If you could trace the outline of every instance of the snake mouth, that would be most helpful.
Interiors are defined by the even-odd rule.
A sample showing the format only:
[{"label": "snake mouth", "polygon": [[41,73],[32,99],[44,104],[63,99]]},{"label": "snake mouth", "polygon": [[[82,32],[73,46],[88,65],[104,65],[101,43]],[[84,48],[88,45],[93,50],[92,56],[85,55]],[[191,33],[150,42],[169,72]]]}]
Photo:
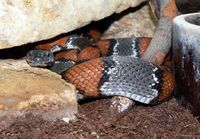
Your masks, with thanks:
[{"label": "snake mouth", "polygon": [[27,63],[31,66],[36,67],[48,67],[53,65],[55,60],[54,61],[54,56],[52,52],[43,50],[32,50],[28,52],[25,59],[26,59]]}]

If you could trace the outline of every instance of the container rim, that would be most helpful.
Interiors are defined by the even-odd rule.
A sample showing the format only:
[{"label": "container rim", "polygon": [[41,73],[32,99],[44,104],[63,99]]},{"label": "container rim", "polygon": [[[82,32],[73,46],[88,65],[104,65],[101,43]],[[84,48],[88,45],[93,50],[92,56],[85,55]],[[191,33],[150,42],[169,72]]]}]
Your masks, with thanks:
[{"label": "container rim", "polygon": [[180,15],[174,18],[173,23],[176,24],[183,26],[184,25],[186,27],[200,29],[200,25],[199,25],[192,23],[192,20],[197,19],[197,17],[200,22],[200,12],[197,13],[193,13]]}]

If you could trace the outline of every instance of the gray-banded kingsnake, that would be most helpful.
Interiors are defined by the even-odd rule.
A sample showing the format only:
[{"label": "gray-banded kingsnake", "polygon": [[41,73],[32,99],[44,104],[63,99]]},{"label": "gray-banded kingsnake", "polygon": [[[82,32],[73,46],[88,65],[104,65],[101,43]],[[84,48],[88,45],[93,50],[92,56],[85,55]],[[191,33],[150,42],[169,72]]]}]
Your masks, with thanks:
[{"label": "gray-banded kingsnake", "polygon": [[144,61],[140,59],[147,47],[149,42],[150,42],[150,38],[124,38],[101,40],[97,42],[93,42],[91,38],[83,36],[72,35],[68,37],[64,46],[57,45],[53,45],[49,51],[45,50],[32,50],[27,53],[26,59],[28,63],[32,66],[47,67],[51,70],[56,72],[62,75],[64,79],[73,84],[83,95],[88,96],[113,96],[117,95],[126,97],[138,102],[146,104],[155,104],[167,99],[171,96],[174,88],[174,78],[171,72],[162,70],[162,69],[150,63]]}]

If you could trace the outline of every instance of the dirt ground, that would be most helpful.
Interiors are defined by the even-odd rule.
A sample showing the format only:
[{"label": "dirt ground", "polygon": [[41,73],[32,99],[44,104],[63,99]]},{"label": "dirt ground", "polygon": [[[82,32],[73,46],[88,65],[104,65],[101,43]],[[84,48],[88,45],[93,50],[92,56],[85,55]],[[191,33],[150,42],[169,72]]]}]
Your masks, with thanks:
[{"label": "dirt ground", "polygon": [[137,138],[141,139],[154,138],[172,139],[183,138],[200,138],[200,124],[196,118],[186,109],[178,104],[174,98],[169,101],[153,107],[147,106],[137,105],[129,110],[121,114],[118,114],[109,112],[110,99],[108,98],[106,99],[98,100],[83,104],[79,105],[79,113],[76,121],[71,121],[68,125],[62,121],[50,122],[44,120],[39,117],[35,117],[29,114],[25,117],[21,117],[17,119],[12,125],[5,129],[0,129],[0,138],[25,139],[33,138],[34,139],[46,138],[67,139],[91,139],[95,138],[116,139],[120,138],[125,139]]}]

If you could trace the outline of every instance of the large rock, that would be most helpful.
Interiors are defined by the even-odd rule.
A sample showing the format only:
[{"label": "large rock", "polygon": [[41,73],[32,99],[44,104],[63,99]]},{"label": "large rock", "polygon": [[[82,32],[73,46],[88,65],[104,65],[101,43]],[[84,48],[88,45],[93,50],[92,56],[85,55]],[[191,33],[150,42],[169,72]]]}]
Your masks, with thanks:
[{"label": "large rock", "polygon": [[60,76],[46,69],[34,68],[30,67],[25,61],[21,60],[20,61],[14,60],[0,60],[0,89],[1,87],[0,96],[0,122],[2,125],[2,119],[7,118],[14,119],[10,117],[16,117],[25,115],[27,113],[31,113],[35,115],[41,115],[44,119],[52,121],[58,119],[67,120],[74,119],[77,112],[77,106],[76,95],[74,86],[69,84],[62,80]]},{"label": "large rock", "polygon": [[[111,38],[130,37],[152,37],[154,33],[155,27],[155,23],[154,25],[153,19],[151,14],[150,9],[148,5],[145,5],[145,6],[141,8],[135,12],[130,12],[125,15],[123,15],[123,17],[120,17],[119,20],[114,21],[104,33],[103,36],[103,38]],[[115,15],[117,16],[121,16],[122,15]]]},{"label": "large rock", "polygon": [[138,5],[145,0],[66,0],[62,1],[56,0],[57,1],[41,0],[1,0],[0,3],[0,49],[7,48],[24,44],[37,41],[51,38],[62,33],[68,32],[85,25],[89,23],[94,20],[94,21],[99,20],[110,15],[115,12],[120,12],[125,9],[129,7],[133,7]]}]

